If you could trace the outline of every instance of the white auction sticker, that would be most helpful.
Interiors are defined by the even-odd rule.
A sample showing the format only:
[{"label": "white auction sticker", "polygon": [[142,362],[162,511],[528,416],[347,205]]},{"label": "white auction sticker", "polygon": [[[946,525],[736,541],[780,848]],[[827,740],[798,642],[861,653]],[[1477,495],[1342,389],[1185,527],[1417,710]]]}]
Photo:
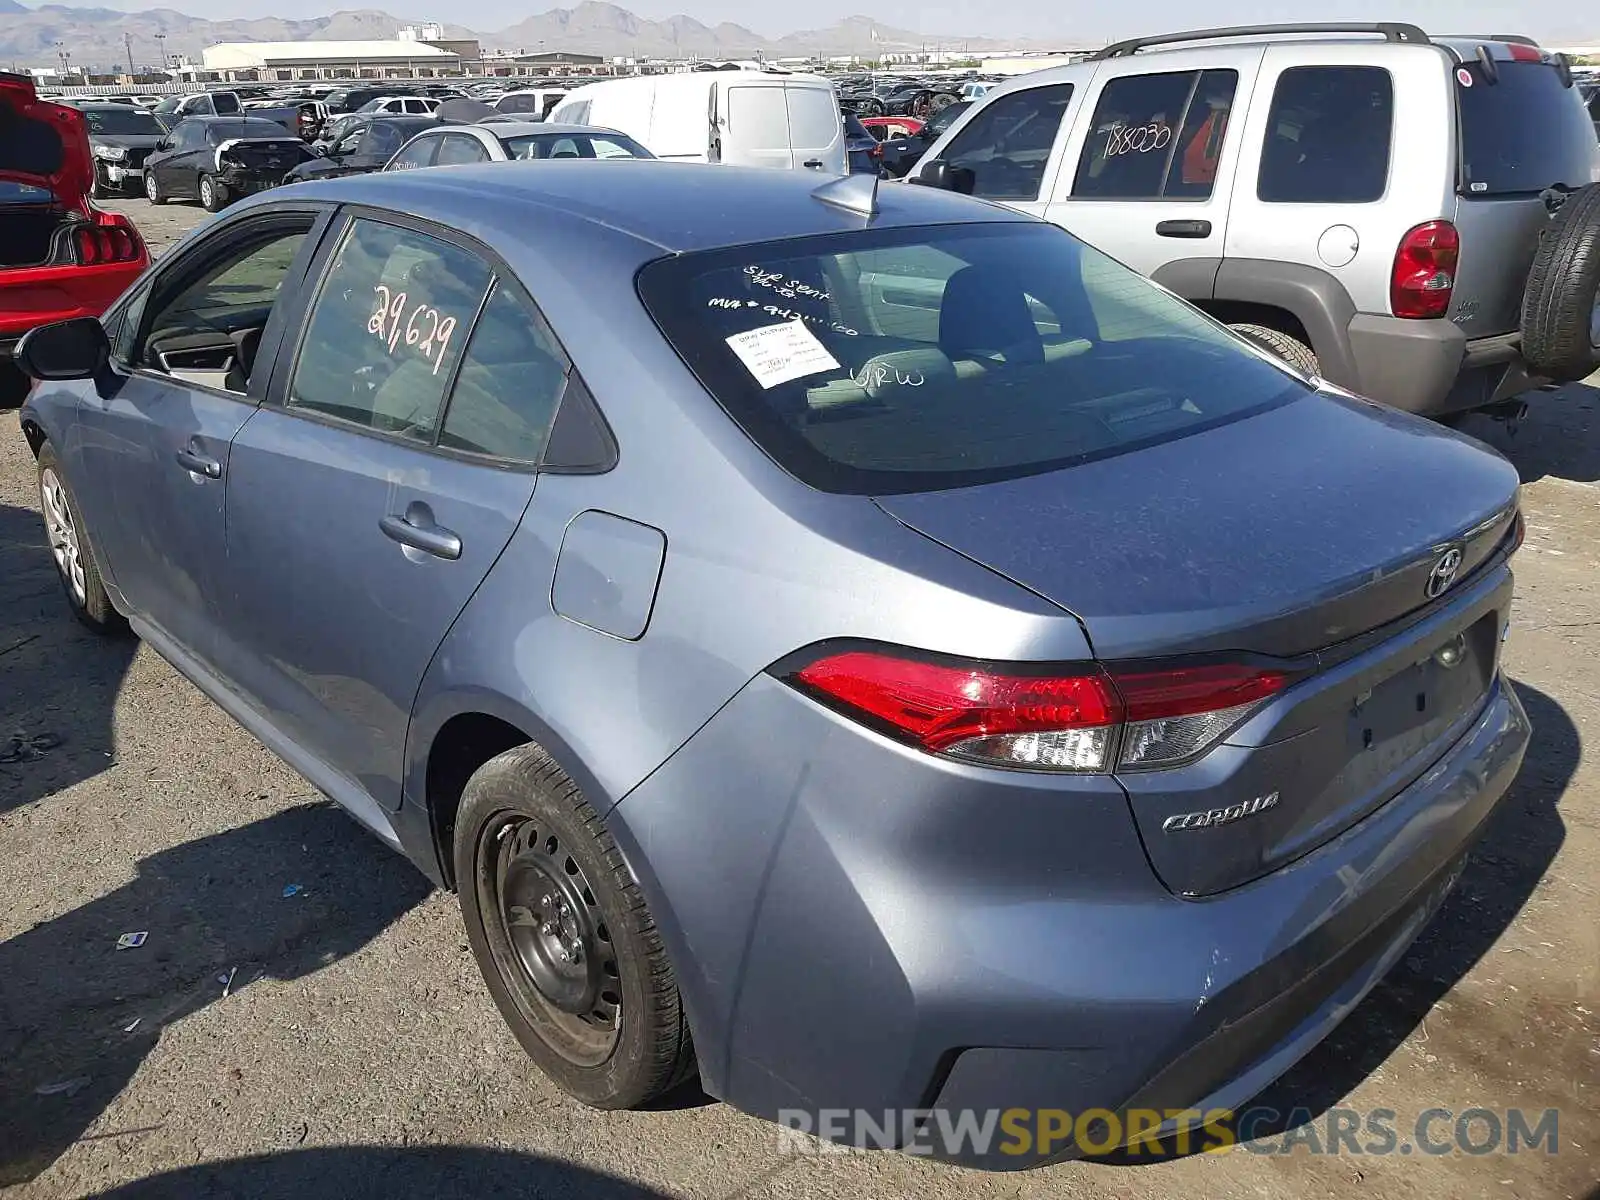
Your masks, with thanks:
[{"label": "white auction sticker", "polygon": [[801,321],[786,321],[776,324],[757,328],[726,338],[727,343],[764,390],[807,375],[839,368],[839,364],[827,349]]}]

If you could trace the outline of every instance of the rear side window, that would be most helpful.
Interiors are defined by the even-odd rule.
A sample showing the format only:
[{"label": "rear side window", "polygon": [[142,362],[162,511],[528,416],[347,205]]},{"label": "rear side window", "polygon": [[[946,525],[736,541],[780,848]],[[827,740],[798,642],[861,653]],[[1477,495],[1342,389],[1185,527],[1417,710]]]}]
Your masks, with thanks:
[{"label": "rear side window", "polygon": [[939,157],[951,165],[972,170],[975,180],[972,194],[989,199],[1038,200],[1055,139],[1072,96],[1072,84],[1057,84],[1008,93],[988,102],[954,137]]},{"label": "rear side window", "polygon": [[822,491],[872,495],[943,489],[1049,471],[1189,435],[1306,394],[1308,385],[1169,294],[1055,227],[1028,221],[853,232],[662,258],[642,269],[638,288],[649,312],[696,376],[746,434],[791,474]]},{"label": "rear side window", "polygon": [[497,286],[471,336],[448,405],[438,445],[443,447],[529,463],[540,460],[566,379],[566,360],[544,323],[513,290],[503,285]]},{"label": "rear side window", "polygon": [[1596,151],[1596,132],[1575,89],[1563,87],[1554,65],[1534,62],[1495,62],[1496,82],[1488,82],[1478,62],[1466,66],[1472,86],[1461,86],[1459,76],[1456,88],[1461,134],[1461,190],[1468,196],[1539,192],[1557,182],[1576,188],[1589,182]]},{"label": "rear side window", "polygon": [[487,151],[476,138],[462,134],[450,134],[444,136],[435,161],[435,165],[455,165],[487,161],[489,156]]},{"label": "rear side window", "polygon": [[455,245],[411,230],[358,218],[351,225],[329,265],[310,314],[289,391],[289,406],[316,412],[413,441],[432,443],[444,394],[489,284],[491,271],[478,257]]},{"label": "rear side window", "polygon": [[241,110],[240,104],[236,96],[231,93],[215,93],[211,98],[214,112],[219,115],[238,114]]},{"label": "rear side window", "polygon": [[1373,202],[1383,197],[1389,172],[1393,117],[1393,83],[1388,71],[1368,65],[1288,68],[1278,77],[1269,114],[1257,185],[1257,198],[1264,202],[1337,204]]},{"label": "rear side window", "polygon": [[1212,192],[1237,82],[1237,73],[1230,69],[1131,76],[1110,81],[1099,96],[1091,132],[1079,161],[1073,195],[1106,199],[1207,198]]}]

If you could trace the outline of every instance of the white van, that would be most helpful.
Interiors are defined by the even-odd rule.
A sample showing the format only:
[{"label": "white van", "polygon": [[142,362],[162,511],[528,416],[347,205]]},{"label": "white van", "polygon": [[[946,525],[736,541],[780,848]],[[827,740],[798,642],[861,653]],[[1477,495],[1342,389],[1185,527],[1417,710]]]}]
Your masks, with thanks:
[{"label": "white van", "polygon": [[820,76],[742,71],[709,71],[595,82],[573,92],[548,116],[552,122],[603,126],[628,134],[661,159],[811,170],[840,175],[848,173],[842,114],[832,82]]}]

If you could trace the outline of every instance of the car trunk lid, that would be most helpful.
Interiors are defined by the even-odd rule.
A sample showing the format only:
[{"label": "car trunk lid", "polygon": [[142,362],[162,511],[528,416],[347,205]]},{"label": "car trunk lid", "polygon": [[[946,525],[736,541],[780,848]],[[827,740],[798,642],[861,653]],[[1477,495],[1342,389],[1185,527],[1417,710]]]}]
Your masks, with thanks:
[{"label": "car trunk lid", "polygon": [[88,140],[82,114],[71,108],[40,100],[30,77],[0,72],[0,181],[48,190],[57,206],[81,209],[90,186],[91,166]]},{"label": "car trunk lid", "polygon": [[1594,130],[1576,88],[1567,85],[1557,64],[1537,48],[1503,43],[1484,43],[1480,59],[1477,45],[1455,47],[1469,60],[1455,71],[1459,176],[1453,221],[1460,235],[1460,254],[1448,317],[1470,337],[1496,336],[1518,330],[1527,276],[1550,213],[1547,189],[1566,190],[1580,188],[1596,179],[1597,153]]},{"label": "car trunk lid", "polygon": [[286,171],[307,159],[309,153],[298,139],[286,136],[282,138],[259,137],[228,139],[220,144],[217,151],[219,160],[226,156],[248,170],[261,171]]},{"label": "car trunk lid", "polygon": [[1518,482],[1514,469],[1492,451],[1411,417],[1355,401],[1315,396],[1184,438],[1059,471],[970,488],[876,498],[879,506],[913,529],[998,572],[1077,615],[1101,661],[1185,659],[1196,654],[1248,661],[1288,660],[1297,680],[1195,763],[1120,773],[1154,868],[1173,891],[1204,895],[1246,882],[1314,848],[1389,799],[1442,751],[1490,686],[1509,590],[1456,611],[1455,599],[1497,573],[1483,570],[1512,537]]}]

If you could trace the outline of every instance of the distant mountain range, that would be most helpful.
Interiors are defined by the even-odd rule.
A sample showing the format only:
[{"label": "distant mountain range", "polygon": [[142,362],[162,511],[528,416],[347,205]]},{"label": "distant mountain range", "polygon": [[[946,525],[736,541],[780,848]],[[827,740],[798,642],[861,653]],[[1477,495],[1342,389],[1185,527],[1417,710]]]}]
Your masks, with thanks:
[{"label": "distant mountain range", "polygon": [[[868,55],[942,45],[980,51],[1019,46],[1018,40],[929,36],[888,27],[865,16],[850,17],[828,28],[769,38],[730,22],[710,27],[686,15],[651,21],[610,3],[587,0],[570,9],[551,9],[503,30],[482,33],[446,24],[447,38],[478,38],[484,49],[519,49],[530,53],[561,51],[628,57],[686,56],[748,58],[759,52],[769,57],[850,54]],[[268,18],[213,21],[162,8],[134,12],[47,4],[28,9],[12,0],[0,0],[0,65],[40,66],[57,64],[58,46],[70,51],[72,65],[99,68],[126,67],[129,36],[134,62],[141,67],[160,62],[163,34],[165,53],[197,57],[206,46],[231,41],[291,41],[393,38],[400,26],[422,22],[368,9],[336,12],[327,17],[307,20]]]}]

